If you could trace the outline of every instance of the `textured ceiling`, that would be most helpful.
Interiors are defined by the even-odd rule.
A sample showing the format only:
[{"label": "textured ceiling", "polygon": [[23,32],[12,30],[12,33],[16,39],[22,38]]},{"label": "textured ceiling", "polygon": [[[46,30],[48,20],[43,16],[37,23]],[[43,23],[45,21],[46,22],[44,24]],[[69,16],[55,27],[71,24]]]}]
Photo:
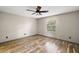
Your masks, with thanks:
[{"label": "textured ceiling", "polygon": [[48,13],[44,13],[41,15],[35,15],[37,14],[32,15],[33,12],[29,11],[26,11],[26,9],[31,9],[35,10],[36,6],[0,6],[0,11],[5,12],[7,12],[13,14],[24,16],[35,18],[40,18],[49,16],[54,15],[60,14],[68,12],[70,12],[74,11],[79,10],[79,7],[77,6],[42,6],[42,9],[40,10],[49,10],[49,12]]}]

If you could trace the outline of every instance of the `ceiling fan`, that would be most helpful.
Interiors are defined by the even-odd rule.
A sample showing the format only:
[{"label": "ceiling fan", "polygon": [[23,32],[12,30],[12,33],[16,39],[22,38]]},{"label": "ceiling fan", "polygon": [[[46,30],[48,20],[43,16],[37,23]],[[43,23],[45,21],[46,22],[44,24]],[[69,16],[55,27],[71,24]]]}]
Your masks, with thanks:
[{"label": "ceiling fan", "polygon": [[29,11],[33,12],[32,15],[36,14],[37,15],[42,15],[42,13],[47,13],[49,11],[47,10],[42,11],[41,9],[42,7],[41,6],[37,6],[36,9],[36,10],[27,9],[27,11]]}]

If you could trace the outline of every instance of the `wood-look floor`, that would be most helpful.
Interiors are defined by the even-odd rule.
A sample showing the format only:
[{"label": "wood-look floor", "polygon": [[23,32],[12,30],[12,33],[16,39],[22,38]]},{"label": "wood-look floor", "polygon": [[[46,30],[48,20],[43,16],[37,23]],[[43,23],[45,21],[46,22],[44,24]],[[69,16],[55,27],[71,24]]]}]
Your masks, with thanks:
[{"label": "wood-look floor", "polygon": [[79,45],[74,43],[69,42],[62,40],[50,38],[43,36],[39,35],[35,35],[35,36],[28,37],[20,39],[14,40],[8,42],[2,43],[0,45],[0,53],[79,53]]}]

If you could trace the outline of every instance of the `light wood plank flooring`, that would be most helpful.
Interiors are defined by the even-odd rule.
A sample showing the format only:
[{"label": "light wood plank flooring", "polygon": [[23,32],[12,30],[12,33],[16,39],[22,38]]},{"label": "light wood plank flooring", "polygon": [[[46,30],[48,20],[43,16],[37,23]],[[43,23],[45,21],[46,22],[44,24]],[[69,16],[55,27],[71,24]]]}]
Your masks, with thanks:
[{"label": "light wood plank flooring", "polygon": [[35,36],[28,37],[15,40],[9,41],[4,43],[0,43],[0,53],[79,53],[79,45],[74,43],[69,42],[62,40],[50,38],[43,36],[39,35],[35,35]]}]

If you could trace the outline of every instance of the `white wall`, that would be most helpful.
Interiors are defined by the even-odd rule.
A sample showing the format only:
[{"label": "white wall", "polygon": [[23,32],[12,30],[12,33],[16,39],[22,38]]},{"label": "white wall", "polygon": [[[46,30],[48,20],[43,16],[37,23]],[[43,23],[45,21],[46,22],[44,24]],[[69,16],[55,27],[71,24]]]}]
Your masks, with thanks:
[{"label": "white wall", "polygon": [[[35,19],[34,19],[22,16],[19,16],[7,13],[1,12],[0,13],[0,42],[2,42],[14,39],[23,37],[37,34],[37,24],[36,26],[37,22]],[[8,36],[8,39],[6,39],[6,36]],[[25,32],[26,35],[24,35]]]},{"label": "white wall", "polygon": [[[12,14],[0,12],[0,42],[3,42],[11,40],[18,38],[25,37],[25,36],[29,36],[37,34],[46,35],[46,36],[55,37],[60,39],[67,40],[73,42],[79,43],[79,12],[77,12],[66,14],[55,16],[48,17],[40,19],[36,19],[38,20],[30,18],[22,16],[20,16]],[[52,32],[52,33],[47,31],[47,25],[46,27],[47,23],[50,19],[52,20],[56,20],[56,32]],[[71,36],[71,39],[67,38],[70,36]],[[7,36],[10,38],[6,39],[6,37]],[[24,35],[25,32],[26,35]],[[38,30],[38,34],[37,32]]]},{"label": "white wall", "polygon": [[[38,19],[38,32],[39,34],[53,37],[65,40],[73,42],[79,43],[79,12],[74,12],[72,13],[65,14],[54,16],[48,17],[40,19]],[[49,21],[50,20],[56,20],[56,31],[51,33],[52,32],[48,32],[47,29],[47,25],[46,27],[47,21]],[[71,36],[71,39],[69,39],[69,36]]]}]

